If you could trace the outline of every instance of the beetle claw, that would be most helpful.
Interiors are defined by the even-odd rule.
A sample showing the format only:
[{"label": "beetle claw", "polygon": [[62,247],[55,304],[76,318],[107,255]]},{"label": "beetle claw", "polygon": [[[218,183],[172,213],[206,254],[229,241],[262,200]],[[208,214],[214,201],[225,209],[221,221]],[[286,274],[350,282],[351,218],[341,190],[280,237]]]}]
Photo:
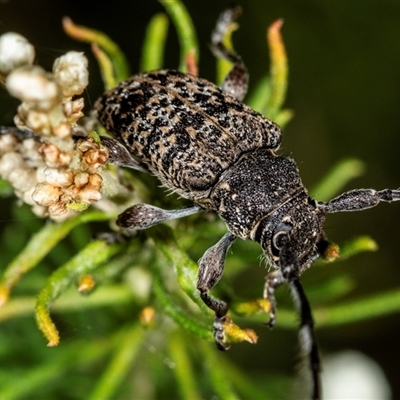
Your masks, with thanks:
[{"label": "beetle claw", "polygon": [[226,321],[226,317],[222,317],[222,318],[215,317],[213,325],[214,333],[214,338],[217,348],[221,351],[225,351],[229,350],[230,346],[230,345],[226,343],[225,327],[224,325]]}]

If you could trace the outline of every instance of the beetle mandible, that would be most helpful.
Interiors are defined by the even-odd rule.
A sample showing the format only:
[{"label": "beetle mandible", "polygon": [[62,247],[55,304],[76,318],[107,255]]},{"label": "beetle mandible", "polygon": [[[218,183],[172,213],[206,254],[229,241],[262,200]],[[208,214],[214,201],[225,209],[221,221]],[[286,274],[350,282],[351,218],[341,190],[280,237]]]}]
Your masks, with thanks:
[{"label": "beetle mandible", "polygon": [[202,300],[215,313],[214,332],[215,341],[219,349],[227,350],[224,328],[228,307],[224,301],[211,297],[209,293],[222,276],[227,250],[236,238],[249,239],[259,243],[269,264],[275,268],[266,278],[263,295],[271,304],[269,326],[275,325],[276,302],[274,295],[275,289],[285,282],[289,286],[301,316],[300,333],[309,361],[313,382],[312,399],[320,398],[319,375],[320,365],[310,306],[298,277],[326,250],[328,243],[323,230],[326,213],[364,210],[375,206],[382,201],[388,202],[400,200],[400,190],[386,190],[361,189],[349,191],[324,204],[310,198],[301,180],[295,161],[290,158],[277,155],[282,135],[280,127],[241,102],[246,94],[248,78],[246,67],[239,55],[223,46],[222,39],[228,27],[240,12],[239,8],[231,8],[222,13],[212,35],[212,49],[216,56],[224,58],[234,63],[221,88],[204,79],[172,70],[162,70],[136,75],[103,94],[95,104],[97,119],[116,139],[103,138],[102,142],[109,149],[111,162],[155,175],[165,187],[192,201],[194,206],[178,210],[165,210],[146,204],[133,205],[118,216],[117,224],[122,228],[143,229],[167,220],[184,217],[202,210],[213,210],[225,222],[228,231],[217,244],[208,249],[200,260],[197,285]]}]

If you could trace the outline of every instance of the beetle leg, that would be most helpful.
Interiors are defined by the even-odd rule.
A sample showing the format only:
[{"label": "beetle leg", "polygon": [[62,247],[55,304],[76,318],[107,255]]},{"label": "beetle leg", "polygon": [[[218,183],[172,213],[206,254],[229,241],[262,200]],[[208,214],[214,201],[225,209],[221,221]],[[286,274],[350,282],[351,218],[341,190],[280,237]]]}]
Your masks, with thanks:
[{"label": "beetle leg", "polygon": [[268,274],[266,278],[266,283],[265,283],[263,296],[270,304],[270,308],[269,315],[270,319],[268,322],[268,327],[273,328],[276,322],[276,308],[275,289],[281,285],[285,281],[282,274],[282,273],[279,269]]},{"label": "beetle leg", "polygon": [[35,133],[28,129],[22,129],[15,127],[0,126],[0,135],[7,135],[9,134],[21,140],[32,138],[36,138],[37,140],[38,136]]},{"label": "beetle leg", "polygon": [[128,208],[118,216],[116,224],[122,228],[126,228],[136,230],[145,229],[165,221],[185,217],[199,211],[201,207],[197,205],[177,210],[166,210],[147,204],[137,204]]},{"label": "beetle leg", "polygon": [[379,191],[372,189],[357,189],[341,194],[327,203],[321,205],[328,213],[332,213],[344,211],[357,211],[375,207],[381,201],[385,202],[400,201],[400,190],[393,190],[387,189]]},{"label": "beetle leg", "polygon": [[106,147],[109,154],[108,163],[130,168],[144,172],[149,172],[147,168],[142,164],[137,161],[132,157],[127,149],[120,142],[115,139],[108,137],[101,137],[101,141],[102,145]]},{"label": "beetle leg", "polygon": [[229,9],[228,9],[221,14],[217,22],[215,29],[212,34],[212,50],[215,56],[221,58],[231,61],[234,65],[226,77],[222,85],[222,89],[226,92],[234,96],[237,100],[242,101],[247,92],[248,84],[248,75],[247,70],[240,56],[225,46],[223,42],[224,37],[230,27],[241,13],[241,7],[234,7]]},{"label": "beetle leg", "polygon": [[236,238],[232,233],[229,232],[221,238],[219,242],[207,250],[199,261],[199,270],[198,275],[197,288],[200,292],[200,296],[203,301],[209,308],[215,312],[215,317],[213,326],[214,330],[214,336],[217,347],[221,350],[226,350],[230,347],[225,344],[225,335],[224,324],[228,310],[228,306],[224,301],[214,298],[209,295],[209,291],[215,286],[222,276],[224,268],[226,253],[230,246]]}]

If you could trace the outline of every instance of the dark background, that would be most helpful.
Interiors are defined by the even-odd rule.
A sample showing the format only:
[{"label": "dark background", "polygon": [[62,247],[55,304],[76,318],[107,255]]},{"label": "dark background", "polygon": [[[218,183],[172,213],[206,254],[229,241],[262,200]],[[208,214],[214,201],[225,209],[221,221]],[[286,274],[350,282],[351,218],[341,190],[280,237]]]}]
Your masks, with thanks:
[{"label": "dark background", "polygon": [[[348,185],[347,189],[359,187],[396,188],[400,186],[400,116],[400,3],[393,1],[265,1],[243,0],[239,3],[244,10],[239,29],[234,35],[235,47],[247,64],[251,75],[251,90],[268,69],[268,52],[265,42],[266,27],[277,18],[284,18],[283,34],[290,65],[289,91],[286,106],[295,111],[295,117],[285,130],[282,152],[297,159],[305,185],[309,187],[316,183],[333,164],[342,158],[351,156],[363,160],[367,167],[367,174]],[[146,24],[155,13],[164,10],[156,0],[126,1],[108,1],[0,0],[0,33],[15,31],[25,36],[36,48],[37,62],[50,70],[54,58],[69,50],[82,50],[89,56],[91,72],[86,104],[92,103],[102,90],[97,64],[91,56],[89,46],[69,39],[61,29],[61,16],[68,15],[74,22],[107,32],[121,47],[130,61],[133,73],[137,71]],[[341,243],[358,234],[369,234],[378,242],[380,248],[377,253],[363,254],[331,267],[332,274],[348,271],[358,284],[353,297],[381,291],[399,286],[400,204],[382,204],[378,208],[360,213],[330,215],[326,225],[326,232],[332,240]],[[336,328],[318,330],[319,343],[325,353],[351,348],[365,352],[382,366],[391,383],[395,398],[400,398],[400,387],[398,381],[398,361],[400,354],[398,343],[399,315],[394,315],[368,322]],[[219,13],[228,5],[226,1],[186,0],[186,4],[197,29],[201,52],[200,75],[214,81],[216,63],[208,50],[209,37]],[[10,99],[6,91],[0,88],[0,125],[11,124],[17,102]],[[174,27],[170,25],[165,66],[173,68],[178,66],[178,46]],[[291,358],[285,354],[284,359],[265,357],[252,357],[255,367],[262,367],[263,362],[276,363],[279,369]],[[1,219],[6,220],[9,213],[10,201],[1,204]],[[314,279],[312,270],[305,274],[303,282]],[[285,339],[277,346],[295,347]],[[250,349],[255,355],[260,349]]]}]

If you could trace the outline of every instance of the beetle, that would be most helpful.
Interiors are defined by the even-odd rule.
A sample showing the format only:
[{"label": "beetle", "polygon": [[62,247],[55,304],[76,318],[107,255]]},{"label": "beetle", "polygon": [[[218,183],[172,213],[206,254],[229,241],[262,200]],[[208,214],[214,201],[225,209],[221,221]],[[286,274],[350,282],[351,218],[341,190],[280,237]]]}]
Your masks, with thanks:
[{"label": "beetle", "polygon": [[328,213],[365,210],[382,202],[400,201],[400,190],[357,189],[345,193],[328,202],[319,202],[309,196],[301,180],[295,160],[277,154],[282,138],[281,130],[277,124],[242,103],[247,90],[248,74],[241,57],[224,46],[222,39],[229,26],[239,15],[240,9],[235,7],[222,12],[212,36],[212,49],[215,55],[233,62],[233,66],[220,88],[205,79],[173,70],[160,70],[136,75],[103,94],[96,102],[94,107],[97,119],[114,138],[103,138],[102,142],[109,150],[111,163],[154,174],[165,187],[194,202],[193,206],[177,210],[165,210],[146,204],[133,205],[118,216],[117,223],[121,228],[134,230],[143,229],[165,221],[190,215],[201,210],[213,210],[226,224],[228,231],[216,244],[207,250],[199,261],[197,286],[201,299],[215,314],[213,328],[216,345],[221,350],[227,350],[224,325],[229,306],[223,301],[208,294],[222,276],[227,251],[236,238],[255,241],[260,244],[268,263],[274,270],[267,275],[262,296],[270,303],[269,326],[274,326],[276,310],[275,290],[285,282],[289,287],[300,313],[300,335],[303,348],[308,357],[312,378],[312,399],[321,397],[319,377],[320,364],[311,309],[299,278],[327,248],[329,243],[322,228]]}]

